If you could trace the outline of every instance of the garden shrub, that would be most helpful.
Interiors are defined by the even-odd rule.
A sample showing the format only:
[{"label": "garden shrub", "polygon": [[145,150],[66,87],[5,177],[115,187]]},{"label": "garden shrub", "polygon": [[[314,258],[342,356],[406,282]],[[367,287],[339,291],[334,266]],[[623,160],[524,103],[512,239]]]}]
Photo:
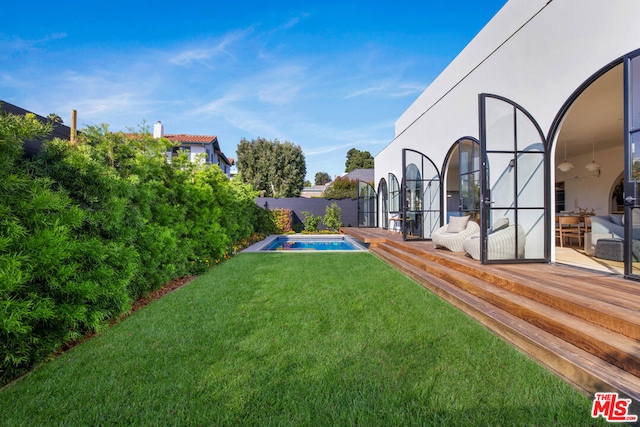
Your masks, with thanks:
[{"label": "garden shrub", "polygon": [[89,219],[88,213],[79,207],[66,192],[56,187],[50,178],[31,174],[33,166],[22,160],[22,141],[40,136],[48,130],[46,126],[39,124],[33,117],[2,114],[0,118],[0,149],[5,167],[0,172],[0,334],[0,382],[6,382],[51,353],[64,342],[79,338],[86,330],[98,330],[110,319],[128,308],[130,301],[126,291],[126,285],[134,272],[127,260],[128,251],[125,247],[115,244],[106,244],[100,239],[81,232]]},{"label": "garden shrub", "polygon": [[335,202],[325,208],[325,215],[322,222],[327,229],[332,232],[338,232],[342,225],[341,216],[341,209]]},{"label": "garden shrub", "polygon": [[199,273],[233,253],[255,233],[268,231],[273,225],[266,210],[259,208],[254,201],[255,193],[250,186],[230,181],[216,165],[192,163],[177,155],[169,165],[164,158],[172,143],[165,139],[154,139],[145,127],[135,134],[111,133],[106,125],[88,128],[81,133],[78,146],[59,140],[46,142],[41,153],[32,161],[22,159],[22,141],[45,137],[52,128],[37,121],[33,115],[21,116],[0,113],[0,384],[5,383],[48,356],[64,343],[77,339],[87,332],[101,330],[113,319],[128,311],[135,300],[176,277]]},{"label": "garden shrub", "polygon": [[321,222],[322,218],[322,217],[313,215],[309,212],[307,211],[303,211],[302,213],[304,217],[304,230],[308,232],[318,232],[319,223]]},{"label": "garden shrub", "polygon": [[292,213],[290,209],[280,208],[275,208],[270,211],[272,219],[275,225],[275,233],[282,234],[292,231]]}]

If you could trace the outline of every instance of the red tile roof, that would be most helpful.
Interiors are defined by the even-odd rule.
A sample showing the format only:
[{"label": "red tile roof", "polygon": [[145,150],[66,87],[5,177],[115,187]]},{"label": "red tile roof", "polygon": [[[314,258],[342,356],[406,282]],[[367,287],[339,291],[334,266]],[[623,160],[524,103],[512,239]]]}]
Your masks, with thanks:
[{"label": "red tile roof", "polygon": [[173,142],[196,143],[209,143],[214,142],[217,138],[216,136],[198,135],[176,134],[172,134],[170,135],[168,134],[163,136]]}]

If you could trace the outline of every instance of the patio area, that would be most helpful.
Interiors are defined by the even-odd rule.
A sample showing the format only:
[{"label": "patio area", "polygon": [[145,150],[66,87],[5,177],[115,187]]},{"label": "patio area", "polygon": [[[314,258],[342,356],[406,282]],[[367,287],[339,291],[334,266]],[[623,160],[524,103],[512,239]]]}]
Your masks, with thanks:
[{"label": "patio area", "polygon": [[469,315],[587,395],[602,391],[613,391],[633,399],[634,410],[640,409],[640,313],[640,283],[623,279],[613,264],[599,265],[599,270],[587,270],[589,258],[572,248],[559,252],[558,261],[580,256],[585,268],[577,268],[561,264],[527,264],[483,265],[462,253],[454,253],[441,249],[435,249],[430,241],[403,242],[401,235],[374,228],[343,228],[343,232],[369,244],[372,253],[401,271]]}]

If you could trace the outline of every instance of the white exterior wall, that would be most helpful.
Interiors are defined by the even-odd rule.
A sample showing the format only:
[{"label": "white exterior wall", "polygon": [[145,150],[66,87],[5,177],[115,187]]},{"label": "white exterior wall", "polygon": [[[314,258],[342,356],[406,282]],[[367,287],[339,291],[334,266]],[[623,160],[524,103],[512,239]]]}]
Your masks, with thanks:
[{"label": "white exterior wall", "polygon": [[203,158],[202,162],[206,162],[206,147],[202,146],[190,146],[190,161],[195,163],[198,159],[199,154]]},{"label": "white exterior wall", "polygon": [[402,175],[402,148],[410,148],[424,153],[442,170],[446,154],[454,142],[465,136],[479,138],[478,107],[478,93],[490,93],[506,97],[519,104],[534,116],[545,133],[549,131],[551,124],[562,106],[576,89],[595,73],[609,63],[640,47],[640,26],[636,22],[640,13],[640,0],[510,0],[479,34],[407,110],[396,122],[396,138],[375,157],[376,184],[392,172],[401,180]]}]

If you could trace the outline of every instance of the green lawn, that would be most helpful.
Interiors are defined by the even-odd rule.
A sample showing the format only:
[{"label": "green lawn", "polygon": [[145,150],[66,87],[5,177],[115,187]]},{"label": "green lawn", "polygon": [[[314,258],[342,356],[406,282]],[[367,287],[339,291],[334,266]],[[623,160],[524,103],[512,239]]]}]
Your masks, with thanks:
[{"label": "green lawn", "polygon": [[606,425],[603,421],[590,419],[591,401],[503,342],[474,321],[368,253],[251,254],[241,254],[215,268],[193,282],[146,307],[103,333],[35,370],[31,374],[0,390],[0,424],[9,426],[28,425],[289,425],[293,426],[508,425]]}]

